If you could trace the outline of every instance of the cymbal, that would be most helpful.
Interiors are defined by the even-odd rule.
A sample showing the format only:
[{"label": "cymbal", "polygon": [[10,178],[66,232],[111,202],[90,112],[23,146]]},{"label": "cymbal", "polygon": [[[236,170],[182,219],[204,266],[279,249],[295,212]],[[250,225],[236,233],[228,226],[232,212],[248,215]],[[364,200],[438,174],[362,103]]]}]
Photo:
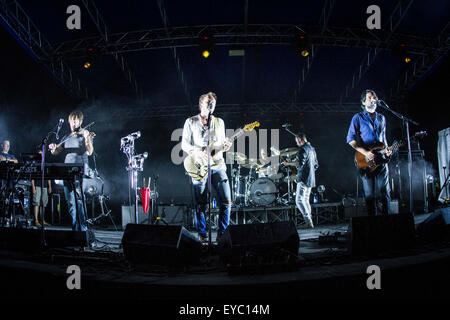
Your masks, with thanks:
[{"label": "cymbal", "polygon": [[288,148],[281,150],[279,155],[285,157],[290,157],[297,154],[298,150],[299,149],[294,147],[292,148]]},{"label": "cymbal", "polygon": [[242,153],[229,151],[228,154],[230,154],[233,160],[239,161],[243,161],[247,159],[247,157]]},{"label": "cymbal", "polygon": [[251,159],[247,159],[241,163],[240,164],[242,167],[250,169],[255,168],[259,168],[263,166],[265,164],[260,161],[255,159],[249,158]]},{"label": "cymbal", "polygon": [[270,149],[273,155],[278,156],[280,155],[280,150],[274,147],[271,147]]}]

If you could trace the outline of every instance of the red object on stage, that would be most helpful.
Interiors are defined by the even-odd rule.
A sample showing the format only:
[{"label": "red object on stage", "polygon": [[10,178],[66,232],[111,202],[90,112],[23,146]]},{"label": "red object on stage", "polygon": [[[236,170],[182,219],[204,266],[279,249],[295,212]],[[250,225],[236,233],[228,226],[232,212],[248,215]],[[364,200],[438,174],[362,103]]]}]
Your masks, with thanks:
[{"label": "red object on stage", "polygon": [[144,213],[147,213],[149,209],[150,192],[150,188],[142,188],[140,189],[141,197],[141,201]]}]

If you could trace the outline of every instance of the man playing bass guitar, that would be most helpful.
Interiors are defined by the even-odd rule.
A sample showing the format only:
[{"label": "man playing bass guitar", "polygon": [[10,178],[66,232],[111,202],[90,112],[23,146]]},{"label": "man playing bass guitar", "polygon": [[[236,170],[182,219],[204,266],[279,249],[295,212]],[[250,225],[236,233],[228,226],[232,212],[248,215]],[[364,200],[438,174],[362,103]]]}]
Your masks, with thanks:
[{"label": "man playing bass guitar", "polygon": [[[386,139],[386,122],[385,117],[381,114],[376,112],[378,98],[376,94],[373,90],[364,90],[361,96],[361,102],[363,111],[354,115],[349,126],[347,137],[347,143],[361,156],[369,162],[376,160],[380,154],[375,152],[373,147],[378,145],[387,158],[393,153],[388,146]],[[377,201],[380,196],[382,205],[381,214],[389,214],[390,192],[389,179],[389,175],[387,163],[378,163],[367,170],[360,170],[367,211],[369,216],[377,215]]]}]

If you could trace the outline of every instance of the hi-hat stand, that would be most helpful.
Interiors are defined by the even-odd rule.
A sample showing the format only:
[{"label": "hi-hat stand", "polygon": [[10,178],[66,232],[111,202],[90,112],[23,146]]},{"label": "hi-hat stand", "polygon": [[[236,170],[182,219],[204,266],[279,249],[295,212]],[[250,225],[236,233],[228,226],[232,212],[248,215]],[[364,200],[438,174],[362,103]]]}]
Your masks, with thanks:
[{"label": "hi-hat stand", "polygon": [[[118,229],[111,215],[112,210],[111,210],[107,207],[106,200],[109,200],[109,197],[102,194],[101,195],[94,197],[98,199],[102,213],[96,217],[91,219],[86,220],[87,223],[93,225],[102,218],[107,217],[110,219],[113,225],[115,230],[118,231]],[[91,200],[94,201],[94,198]]]},{"label": "hi-hat stand", "polygon": [[[126,168],[129,174],[129,188],[134,191],[134,207],[135,223],[138,224],[138,191],[139,189],[137,185],[138,181],[138,172],[143,172],[143,167],[144,161],[148,156],[148,151],[141,154],[135,155],[134,141],[141,136],[140,130],[136,132],[132,133],[125,137],[121,138],[121,145],[120,149],[126,154],[128,160],[128,164]],[[131,202],[130,205],[131,208]]]}]

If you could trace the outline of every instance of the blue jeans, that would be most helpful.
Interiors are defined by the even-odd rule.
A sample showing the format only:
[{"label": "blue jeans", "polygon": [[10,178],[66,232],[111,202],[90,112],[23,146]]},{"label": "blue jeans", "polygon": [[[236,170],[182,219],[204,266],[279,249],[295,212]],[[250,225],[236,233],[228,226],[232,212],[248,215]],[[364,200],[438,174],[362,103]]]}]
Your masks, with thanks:
[{"label": "blue jeans", "polygon": [[[64,190],[65,196],[68,206],[69,213],[72,218],[72,230],[77,231],[86,231],[87,229],[86,223],[85,212],[83,202],[81,196],[77,196],[78,203],[79,221],[78,223],[77,215],[77,211],[75,205],[75,199],[73,183],[71,182],[65,182],[64,186]],[[78,182],[77,184],[77,189],[80,189]],[[81,229],[80,227],[81,224]]]},{"label": "blue jeans", "polygon": [[[211,184],[216,191],[219,209],[218,235],[222,235],[229,224],[229,220],[231,209],[231,192],[228,178],[225,170],[211,170]],[[196,209],[195,222],[197,231],[201,236],[206,236],[207,232],[205,214],[208,205],[207,200],[207,176],[203,180],[199,181],[192,180],[194,197],[194,204]]]},{"label": "blue jeans", "polygon": [[[390,192],[389,177],[388,168],[387,164],[383,164],[376,168],[373,172],[366,175],[361,175],[367,211],[369,216],[374,216],[380,213],[386,215],[390,213],[390,209],[389,206],[391,198],[390,197]],[[378,208],[378,200],[381,200],[381,208]]]}]

